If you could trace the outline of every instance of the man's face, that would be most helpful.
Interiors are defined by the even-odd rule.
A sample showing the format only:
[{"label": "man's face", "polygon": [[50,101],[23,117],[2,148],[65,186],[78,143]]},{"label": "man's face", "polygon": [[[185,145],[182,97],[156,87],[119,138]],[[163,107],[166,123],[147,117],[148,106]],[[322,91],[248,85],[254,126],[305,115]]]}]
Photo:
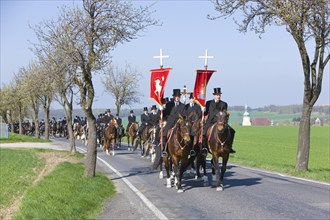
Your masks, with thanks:
[{"label": "man's face", "polygon": [[214,98],[217,102],[218,101],[221,99],[221,95],[220,94],[216,94],[215,96],[214,94]]},{"label": "man's face", "polygon": [[175,96],[174,99],[175,102],[177,102],[181,99],[180,98],[179,96]]},{"label": "man's face", "polygon": [[192,98],[191,100],[190,98],[190,103],[192,103],[192,105],[195,101],[196,100]]}]

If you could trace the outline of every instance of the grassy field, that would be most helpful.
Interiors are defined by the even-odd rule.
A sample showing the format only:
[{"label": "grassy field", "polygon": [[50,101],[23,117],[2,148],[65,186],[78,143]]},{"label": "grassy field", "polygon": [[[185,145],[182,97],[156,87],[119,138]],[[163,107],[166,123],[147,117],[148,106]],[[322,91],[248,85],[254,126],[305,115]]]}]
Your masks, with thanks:
[{"label": "grassy field", "polygon": [[[37,154],[41,152],[55,152],[50,150],[30,149],[21,149],[17,150],[0,148],[0,166],[1,170],[0,175],[1,182],[0,195],[0,220],[6,215],[6,210],[14,205],[18,198],[23,197],[18,210],[13,217],[13,219],[97,219],[105,200],[115,194],[115,188],[113,184],[107,177],[102,174],[97,174],[95,178],[87,177],[84,176],[84,165],[81,163],[74,163],[64,162],[57,165],[54,171],[43,177],[35,185],[34,182],[38,176],[44,169],[46,164],[45,160],[38,157]],[[83,155],[72,155],[68,152],[61,152],[75,158],[81,158]]]},{"label": "grassy field", "polygon": [[253,126],[249,127],[235,126],[236,134],[234,143],[234,147],[237,152],[236,154],[231,154],[229,162],[232,163],[250,166],[285,173],[296,176],[330,182],[330,127],[326,126],[322,127],[318,126],[313,126],[311,129],[311,143],[310,147],[309,172],[298,172],[294,169],[296,161],[298,138],[298,126]]},{"label": "grassy field", "polygon": [[0,143],[7,143],[24,142],[52,142],[49,140],[41,138],[37,138],[30,136],[22,135],[10,132],[8,134],[8,139],[0,139]]}]

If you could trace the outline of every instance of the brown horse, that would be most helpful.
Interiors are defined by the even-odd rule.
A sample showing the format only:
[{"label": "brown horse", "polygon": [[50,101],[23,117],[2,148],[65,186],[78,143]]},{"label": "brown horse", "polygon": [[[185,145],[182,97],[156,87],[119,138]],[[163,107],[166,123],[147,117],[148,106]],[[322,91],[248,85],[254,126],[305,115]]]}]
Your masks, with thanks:
[{"label": "brown horse", "polygon": [[173,166],[175,177],[176,187],[179,193],[183,192],[183,190],[181,184],[182,176],[186,169],[189,164],[188,156],[190,153],[191,148],[189,147],[190,145],[190,139],[189,130],[187,126],[187,123],[181,115],[180,115],[178,120],[176,124],[169,132],[168,136],[169,136],[167,144],[168,145],[168,149],[171,159]]},{"label": "brown horse", "polygon": [[[137,122],[133,122],[128,129],[128,131],[126,135],[127,136],[128,150],[131,150],[131,147],[133,147],[134,142],[137,136],[137,132],[139,128],[139,124]],[[131,139],[131,143],[130,141]]]},{"label": "brown horse", "polygon": [[[208,141],[209,150],[212,155],[212,160],[211,158],[213,180],[216,181],[216,191],[223,191],[223,179],[229,157],[230,151],[228,144],[230,137],[230,132],[228,124],[229,115],[231,115],[226,111],[219,111],[216,115],[217,122],[212,125],[207,131]],[[222,157],[222,161],[221,172],[219,165],[219,157]]]},{"label": "brown horse", "polygon": [[110,155],[109,150],[110,152],[110,143],[112,146],[112,154],[114,157],[115,153],[116,152],[114,152],[117,135],[117,129],[118,125],[116,119],[114,118],[112,118],[109,123],[109,125],[106,129],[105,136],[105,141],[104,145],[103,150],[106,149],[106,153],[109,155]]},{"label": "brown horse", "polygon": [[200,167],[202,167],[203,171],[203,177],[204,185],[208,185],[208,181],[206,169],[206,156],[201,153],[201,149],[202,141],[201,141],[203,130],[202,123],[202,119],[198,118],[198,116],[196,112],[192,112],[188,117],[187,119],[190,136],[192,141],[190,142],[191,144],[191,148],[196,152],[196,156],[193,156],[189,158],[190,163],[192,168],[196,171],[196,174],[195,179],[201,178],[202,177],[200,173]]}]

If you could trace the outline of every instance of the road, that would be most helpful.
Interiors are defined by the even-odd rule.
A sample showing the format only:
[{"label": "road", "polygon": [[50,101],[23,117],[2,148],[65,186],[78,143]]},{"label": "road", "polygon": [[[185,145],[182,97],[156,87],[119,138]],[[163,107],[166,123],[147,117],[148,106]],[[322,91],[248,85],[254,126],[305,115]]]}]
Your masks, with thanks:
[{"label": "road", "polygon": [[[323,183],[285,176],[280,174],[229,164],[224,179],[224,191],[218,193],[213,186],[204,186],[202,181],[186,177],[183,181],[184,193],[177,193],[176,187],[166,188],[166,179],[159,179],[159,172],[151,169],[151,163],[149,159],[140,157],[139,151],[135,152],[128,151],[123,145],[121,149],[116,149],[116,156],[108,156],[98,148],[98,159],[97,169],[107,174],[116,184],[118,195],[108,201],[101,219],[227,219],[330,219],[330,184]],[[78,150],[85,152],[86,147],[77,141]],[[211,182],[210,165],[208,161],[208,177]]]}]

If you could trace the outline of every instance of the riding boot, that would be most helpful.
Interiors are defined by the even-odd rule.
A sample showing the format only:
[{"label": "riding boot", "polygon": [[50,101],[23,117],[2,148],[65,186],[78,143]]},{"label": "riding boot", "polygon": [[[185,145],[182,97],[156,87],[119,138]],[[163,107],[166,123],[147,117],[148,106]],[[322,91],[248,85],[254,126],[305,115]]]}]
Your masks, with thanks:
[{"label": "riding boot", "polygon": [[207,137],[205,136],[203,136],[202,143],[202,148],[201,152],[203,156],[207,156],[208,150]]},{"label": "riding boot", "polygon": [[167,151],[167,147],[166,138],[164,135],[162,138],[162,143],[164,147],[164,149],[162,153],[162,157],[166,157],[168,155]]},{"label": "riding boot", "polygon": [[230,138],[228,140],[228,146],[230,150],[230,153],[236,153],[235,149],[234,151],[232,144],[233,145],[234,138],[235,134],[235,130],[230,127],[229,126],[230,134]]}]

